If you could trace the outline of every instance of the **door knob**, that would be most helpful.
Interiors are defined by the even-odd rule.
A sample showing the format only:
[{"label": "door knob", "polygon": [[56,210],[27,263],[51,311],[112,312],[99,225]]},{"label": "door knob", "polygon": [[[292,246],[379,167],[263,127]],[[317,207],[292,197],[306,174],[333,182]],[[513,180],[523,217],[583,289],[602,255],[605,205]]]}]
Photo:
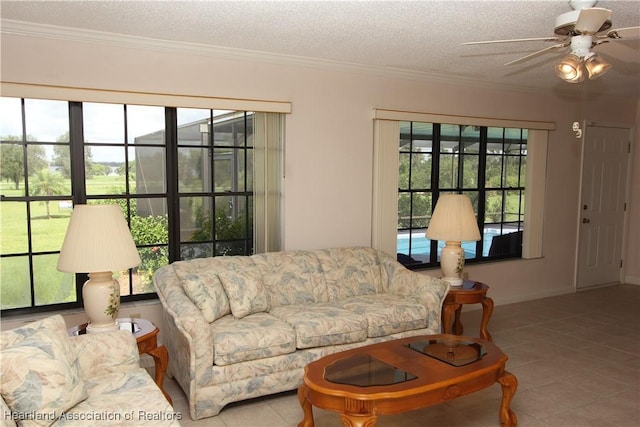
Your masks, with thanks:
[{"label": "door knob", "polygon": [[588,218],[583,218],[582,221],[583,224],[587,224],[591,222],[590,221]]}]

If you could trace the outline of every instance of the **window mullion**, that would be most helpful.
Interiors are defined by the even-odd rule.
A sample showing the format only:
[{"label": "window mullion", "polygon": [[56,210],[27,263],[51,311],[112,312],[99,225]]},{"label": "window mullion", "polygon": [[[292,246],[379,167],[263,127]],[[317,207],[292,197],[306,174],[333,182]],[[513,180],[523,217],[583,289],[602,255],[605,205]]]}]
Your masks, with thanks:
[{"label": "window mullion", "polygon": [[169,240],[168,247],[170,263],[180,259],[180,201],[178,195],[178,169],[177,112],[176,108],[167,107],[165,110],[165,136],[166,156],[165,160],[166,174],[167,201],[168,221],[168,230]]},{"label": "window mullion", "polygon": [[[464,148],[463,135],[462,135],[464,127],[459,125],[458,130],[458,164],[456,176],[457,176],[457,181],[455,186],[456,190],[461,193],[463,189],[464,177]],[[452,156],[452,159],[455,159],[455,156]]]},{"label": "window mullion", "polygon": [[[481,230],[481,235],[484,235],[485,220],[486,212],[486,202],[487,198],[486,189],[486,165],[488,145],[488,128],[484,126],[480,128],[479,154],[478,169],[478,208],[477,217],[479,229]],[[484,242],[482,238],[476,244],[478,258],[481,258],[484,250]]]},{"label": "window mullion", "polygon": [[83,204],[87,202],[85,174],[83,116],[82,103],[78,102],[69,102],[69,118],[70,124],[69,128],[70,160],[71,175],[72,195],[74,204]]},{"label": "window mullion", "polygon": [[35,283],[34,279],[32,229],[31,218],[32,214],[31,209],[31,205],[29,195],[28,177],[29,173],[27,133],[26,128],[26,111],[24,98],[21,98],[21,119],[22,141],[21,141],[23,161],[24,198],[26,206],[26,213],[28,264],[29,272],[30,302],[31,307],[35,307]]},{"label": "window mullion", "polygon": [[[71,181],[73,205],[87,203],[84,150],[83,111],[81,102],[69,102],[69,139],[70,159]],[[78,302],[82,301],[82,286],[88,279],[88,273],[75,273],[76,287],[76,299]]]},{"label": "window mullion", "polygon": [[[441,130],[442,128],[440,124],[434,123],[432,135],[433,135],[432,148],[432,160],[431,181],[432,195],[431,199],[432,203],[431,210],[432,214],[435,206],[440,193],[440,168],[441,146]],[[435,266],[437,262],[437,241],[430,241],[430,258],[429,262]]]}]

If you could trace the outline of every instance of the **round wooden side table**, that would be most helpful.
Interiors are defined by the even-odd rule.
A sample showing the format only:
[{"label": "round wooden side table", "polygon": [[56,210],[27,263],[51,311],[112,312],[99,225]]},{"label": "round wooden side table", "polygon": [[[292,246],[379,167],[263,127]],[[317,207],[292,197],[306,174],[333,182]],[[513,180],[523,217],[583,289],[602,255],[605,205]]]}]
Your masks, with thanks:
[{"label": "round wooden side table", "polygon": [[[133,334],[136,339],[138,350],[140,354],[148,354],[154,359],[155,369],[155,376],[154,380],[168,401],[172,404],[172,400],[163,387],[163,382],[168,364],[168,353],[167,349],[164,345],[158,346],[157,341],[157,337],[159,330],[151,321],[140,318],[117,318],[116,321],[120,330],[127,330]],[[68,335],[73,336],[83,335],[87,333],[87,322],[68,329]]]},{"label": "round wooden side table", "polygon": [[452,334],[452,316],[454,316],[453,327],[453,333],[456,335],[462,335],[463,331],[463,326],[460,320],[460,317],[463,304],[474,304],[478,303],[482,305],[483,310],[480,328],[480,337],[491,342],[492,338],[487,328],[494,307],[494,303],[492,299],[486,296],[489,286],[483,283],[475,281],[464,280],[462,286],[458,287],[451,287],[443,305],[442,316],[443,332],[447,334]]}]

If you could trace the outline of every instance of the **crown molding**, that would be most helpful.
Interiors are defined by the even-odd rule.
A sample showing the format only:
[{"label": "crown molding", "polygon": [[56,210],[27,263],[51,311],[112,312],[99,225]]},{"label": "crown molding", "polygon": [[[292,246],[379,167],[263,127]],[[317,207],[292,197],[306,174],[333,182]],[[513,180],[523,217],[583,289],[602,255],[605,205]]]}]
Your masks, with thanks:
[{"label": "crown molding", "polygon": [[290,65],[308,68],[367,74],[382,77],[407,79],[416,81],[490,89],[532,93],[551,93],[551,90],[530,87],[483,81],[470,78],[446,76],[439,74],[387,67],[378,67],[354,63],[291,55],[209,45],[198,43],[158,39],[104,32],[93,30],[58,26],[6,19],[0,19],[0,33],[4,34],[98,44],[130,48],[211,57],[222,59],[269,63],[275,65]]}]

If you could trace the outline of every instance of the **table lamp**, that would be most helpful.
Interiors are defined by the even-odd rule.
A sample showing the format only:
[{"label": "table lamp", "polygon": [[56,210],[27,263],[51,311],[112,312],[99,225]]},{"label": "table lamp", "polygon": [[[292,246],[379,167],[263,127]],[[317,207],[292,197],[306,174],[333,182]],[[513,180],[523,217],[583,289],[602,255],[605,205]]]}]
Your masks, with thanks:
[{"label": "table lamp", "polygon": [[120,304],[120,285],[112,276],[112,272],[131,268],[140,264],[141,260],[128,226],[118,205],[89,205],[79,204],[74,207],[63,243],[58,262],[57,269],[62,272],[81,273],[89,273],[89,279],[83,285],[83,299],[85,312],[89,320],[86,332],[99,332],[117,330],[116,319]]},{"label": "table lamp", "polygon": [[465,259],[464,251],[461,246],[461,241],[477,241],[481,238],[473,208],[469,197],[461,194],[442,194],[438,199],[426,233],[426,237],[433,240],[442,240],[446,242],[441,254],[441,266],[442,278],[450,283],[451,287],[461,286],[463,282],[462,277]]}]

